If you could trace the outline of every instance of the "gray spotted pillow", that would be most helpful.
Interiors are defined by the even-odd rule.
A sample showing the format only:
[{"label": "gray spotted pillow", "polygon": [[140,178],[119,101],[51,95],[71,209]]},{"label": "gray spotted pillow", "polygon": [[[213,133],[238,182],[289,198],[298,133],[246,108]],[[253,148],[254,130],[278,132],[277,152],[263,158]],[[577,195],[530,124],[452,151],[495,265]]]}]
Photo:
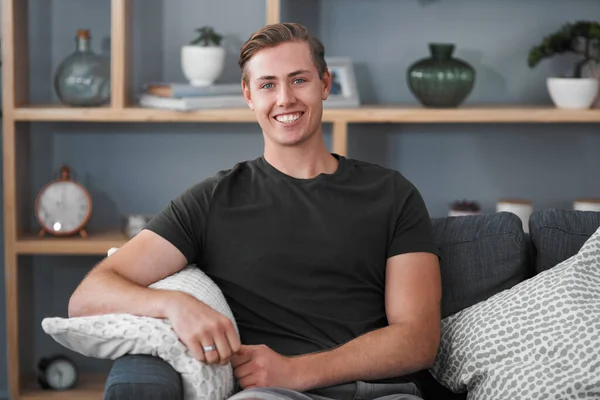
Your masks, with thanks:
[{"label": "gray spotted pillow", "polygon": [[600,227],[588,240],[577,254],[558,265],[443,320],[441,341],[436,360],[430,371],[439,382],[455,393],[468,391],[467,400],[536,399],[600,399]]}]

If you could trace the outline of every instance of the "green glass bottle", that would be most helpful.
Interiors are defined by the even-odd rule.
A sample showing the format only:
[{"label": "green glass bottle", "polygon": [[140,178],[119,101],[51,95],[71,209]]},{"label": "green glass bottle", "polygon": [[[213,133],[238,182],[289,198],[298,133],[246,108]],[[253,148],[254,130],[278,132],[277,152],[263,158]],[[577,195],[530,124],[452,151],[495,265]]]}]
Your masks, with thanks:
[{"label": "green glass bottle", "polygon": [[455,48],[455,44],[437,43],[429,43],[430,57],[419,60],[410,66],[407,72],[408,86],[415,97],[426,107],[441,108],[453,108],[461,104],[471,92],[474,86],[476,73],[473,67],[463,60],[452,57]]},{"label": "green glass bottle", "polygon": [[99,106],[106,104],[110,101],[110,64],[108,59],[94,53],[91,48],[89,30],[78,30],[76,38],[76,48],[74,52],[61,62],[55,74],[54,85],[56,93],[60,101],[65,105],[82,107]]}]

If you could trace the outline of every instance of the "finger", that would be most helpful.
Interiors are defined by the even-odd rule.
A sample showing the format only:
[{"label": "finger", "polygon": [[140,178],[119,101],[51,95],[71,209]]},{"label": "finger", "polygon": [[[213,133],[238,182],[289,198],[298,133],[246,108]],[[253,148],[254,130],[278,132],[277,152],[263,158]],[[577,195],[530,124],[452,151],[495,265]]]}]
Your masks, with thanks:
[{"label": "finger", "polygon": [[241,352],[241,351],[234,355],[231,360],[233,368],[235,368],[250,361],[252,358],[252,354],[248,352]]},{"label": "finger", "polygon": [[[202,349],[207,364],[214,364],[218,362],[219,358],[219,354],[216,346],[213,339],[209,337],[202,337],[201,341]],[[209,347],[215,348],[213,350],[207,349]]]},{"label": "finger", "polygon": [[240,347],[240,351],[246,353],[251,352],[255,350],[261,346],[262,345],[247,345],[241,344]]},{"label": "finger", "polygon": [[252,374],[253,370],[253,365],[249,362],[248,362],[234,368],[234,374],[237,379],[242,379]]},{"label": "finger", "polygon": [[239,366],[244,364],[249,361],[249,358],[246,356],[233,355],[231,359],[231,364],[233,368],[235,368]]},{"label": "finger", "polygon": [[193,357],[201,362],[205,362],[206,361],[205,357],[204,352],[201,345],[197,340],[192,339],[184,342],[182,339],[182,341],[185,345],[192,356]]},{"label": "finger", "polygon": [[232,324],[230,324],[226,330],[225,333],[231,349],[234,354],[236,354],[240,351],[241,347],[240,338]]},{"label": "finger", "polygon": [[218,361],[222,366],[228,363],[231,357],[232,353],[229,343],[224,333],[220,333],[222,334],[218,334],[214,337],[215,345],[217,348],[217,352],[219,357]]},{"label": "finger", "polygon": [[256,386],[256,383],[254,379],[254,375],[252,374],[250,374],[243,378],[238,381],[240,386],[245,389],[248,389]]}]

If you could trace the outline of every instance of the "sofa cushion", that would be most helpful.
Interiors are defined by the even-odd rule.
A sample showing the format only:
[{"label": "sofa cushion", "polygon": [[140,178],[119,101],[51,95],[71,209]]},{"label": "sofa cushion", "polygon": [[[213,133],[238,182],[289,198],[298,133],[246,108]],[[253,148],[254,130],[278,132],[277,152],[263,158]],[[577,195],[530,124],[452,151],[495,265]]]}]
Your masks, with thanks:
[{"label": "sofa cushion", "polygon": [[600,212],[551,209],[535,210],[531,215],[529,222],[531,237],[536,249],[535,264],[536,274],[549,269],[577,253],[583,244],[600,225]]},{"label": "sofa cushion", "polygon": [[440,264],[442,280],[442,319],[483,300],[524,280],[533,274],[529,265],[530,249],[529,242],[522,228],[522,222],[515,214],[504,212],[470,216],[436,218],[432,219],[435,240],[440,250]]},{"label": "sofa cushion", "polygon": [[455,392],[468,392],[470,400],[505,399],[528,399],[565,398],[598,399],[600,394],[600,355],[597,350],[600,345],[600,229],[598,229],[575,255],[556,266],[488,299],[443,320],[438,354],[431,371],[435,378]]}]

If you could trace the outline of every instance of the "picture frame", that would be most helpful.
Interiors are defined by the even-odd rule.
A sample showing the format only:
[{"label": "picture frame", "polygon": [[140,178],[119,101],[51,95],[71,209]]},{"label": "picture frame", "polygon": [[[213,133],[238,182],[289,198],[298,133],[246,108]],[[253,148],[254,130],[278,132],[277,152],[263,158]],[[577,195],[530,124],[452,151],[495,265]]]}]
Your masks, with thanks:
[{"label": "picture frame", "polygon": [[323,103],[324,108],[355,108],[360,107],[360,98],[357,87],[353,63],[350,58],[340,57],[326,58],[328,68],[332,76],[332,89],[327,99]]}]

